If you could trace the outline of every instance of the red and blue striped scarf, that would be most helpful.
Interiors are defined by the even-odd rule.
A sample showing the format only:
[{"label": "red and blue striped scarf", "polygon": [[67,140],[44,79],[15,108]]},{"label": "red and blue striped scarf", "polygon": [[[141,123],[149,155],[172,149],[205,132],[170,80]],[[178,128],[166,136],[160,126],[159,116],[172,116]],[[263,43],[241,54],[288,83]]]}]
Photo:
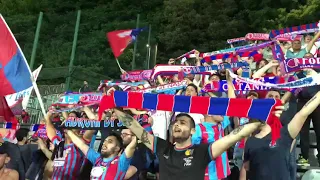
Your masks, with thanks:
[{"label": "red and blue striped scarf", "polygon": [[279,118],[273,115],[271,111],[275,110],[275,106],[278,106],[282,104],[280,100],[270,99],[246,99],[224,98],[216,98],[193,96],[165,95],[167,94],[155,94],[131,92],[127,92],[115,91],[112,96],[104,96],[101,101],[99,108],[99,119],[101,119],[103,112],[107,109],[118,107],[123,107],[141,109],[147,109],[190,113],[194,113],[216,115],[220,115],[234,117],[245,117],[262,120],[268,123],[273,130],[272,137],[273,142],[280,137],[280,132],[281,124]]},{"label": "red and blue striped scarf", "polygon": [[288,27],[283,29],[277,30],[272,30],[269,35],[269,37],[270,39],[282,34],[292,33],[300,31],[305,31],[310,33],[313,32],[318,29],[318,25],[317,27],[318,21],[317,23],[313,23],[309,24],[296,26],[292,27]]},{"label": "red and blue striped scarf", "polygon": [[237,56],[239,55],[241,57],[252,57],[256,58],[254,57],[259,53],[256,51],[250,51],[252,52],[246,51],[248,52],[237,52],[235,55],[233,52],[231,53],[218,54],[210,56],[203,57],[203,60],[202,58],[201,63],[210,62],[216,60],[220,60],[230,58],[232,58],[234,63],[234,61],[236,62],[238,61]]}]

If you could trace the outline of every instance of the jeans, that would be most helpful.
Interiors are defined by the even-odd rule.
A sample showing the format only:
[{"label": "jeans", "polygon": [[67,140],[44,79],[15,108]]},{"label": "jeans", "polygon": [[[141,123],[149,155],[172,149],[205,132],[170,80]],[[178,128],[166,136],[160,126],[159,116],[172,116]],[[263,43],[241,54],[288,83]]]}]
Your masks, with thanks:
[{"label": "jeans", "polygon": [[[316,135],[317,147],[317,151],[320,152],[320,120],[319,122],[320,116],[320,106],[318,106],[307,118],[300,132],[300,138],[301,154],[304,159],[309,159],[309,152],[310,144],[309,140],[310,132],[310,123],[312,119],[314,130]],[[298,104],[298,110],[302,109],[306,102],[304,101],[299,101]]]},{"label": "jeans", "polygon": [[242,167],[243,163],[243,155],[244,149],[243,149],[236,147],[235,146],[234,151],[233,158],[235,166],[237,166],[239,170],[240,171]]},{"label": "jeans", "polygon": [[288,156],[289,166],[290,178],[291,180],[295,180],[297,179],[296,177],[297,171],[297,167],[296,158],[297,160],[296,154],[296,150],[297,142],[295,142],[293,146],[291,154],[290,152]]}]

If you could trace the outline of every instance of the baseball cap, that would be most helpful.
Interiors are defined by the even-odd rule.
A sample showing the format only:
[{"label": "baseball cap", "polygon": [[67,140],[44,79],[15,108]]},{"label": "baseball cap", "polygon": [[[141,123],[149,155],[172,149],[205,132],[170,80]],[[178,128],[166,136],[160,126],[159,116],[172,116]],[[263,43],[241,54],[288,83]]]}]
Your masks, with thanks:
[{"label": "baseball cap", "polygon": [[10,154],[8,153],[10,150],[7,143],[1,143],[0,141],[0,154]]}]

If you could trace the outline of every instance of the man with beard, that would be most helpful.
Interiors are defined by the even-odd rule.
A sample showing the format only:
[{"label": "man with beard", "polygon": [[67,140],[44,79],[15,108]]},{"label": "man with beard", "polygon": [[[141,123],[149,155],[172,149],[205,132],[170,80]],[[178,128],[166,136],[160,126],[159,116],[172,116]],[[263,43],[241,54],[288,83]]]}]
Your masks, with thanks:
[{"label": "man with beard", "polygon": [[[144,146],[145,145],[140,143],[140,144],[137,145],[135,152],[130,165],[134,167],[136,171],[133,171],[132,175],[131,173],[130,175],[128,171],[126,175],[131,180],[137,180],[142,178],[139,178],[142,171],[146,169],[146,161],[147,151],[148,149]],[[121,132],[121,136],[123,140],[123,144],[125,148],[126,147],[132,142],[134,138],[136,138],[134,134],[128,129],[123,129]]]},{"label": "man with beard", "polygon": [[[160,168],[160,180],[175,180],[180,179],[187,180],[204,179],[205,170],[210,161],[214,160],[235,143],[243,138],[248,136],[262,125],[262,122],[256,121],[237,128],[233,132],[211,144],[192,145],[191,138],[195,131],[195,123],[190,115],[183,113],[179,114],[175,117],[175,121],[173,125],[173,136],[175,144],[169,142],[158,137],[156,137],[148,133],[141,126],[133,117],[115,108],[115,112],[124,125],[128,128],[150,149],[158,156]],[[277,111],[273,112],[278,117],[281,115],[283,106],[276,106]]]},{"label": "man with beard", "polygon": [[94,166],[91,172],[91,179],[109,180],[110,179],[123,180],[130,165],[131,159],[134,153],[136,146],[137,141],[135,136],[132,140],[129,145],[125,148],[124,152],[119,156],[123,146],[122,138],[115,133],[110,133],[108,137],[104,141],[101,149],[101,153],[96,152],[95,150],[91,148],[86,144],[76,135],[72,131],[68,130],[67,133],[71,139],[74,144],[86,155],[86,157]]}]

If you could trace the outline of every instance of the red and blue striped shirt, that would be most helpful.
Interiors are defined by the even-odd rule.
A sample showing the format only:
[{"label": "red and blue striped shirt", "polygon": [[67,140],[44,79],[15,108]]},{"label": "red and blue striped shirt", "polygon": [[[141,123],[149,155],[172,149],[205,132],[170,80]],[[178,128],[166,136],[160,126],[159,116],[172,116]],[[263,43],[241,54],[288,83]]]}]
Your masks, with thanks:
[{"label": "red and blue striped shirt", "polygon": [[[196,132],[193,134],[192,139],[192,144],[196,144],[205,143],[207,144],[212,143],[218,140],[224,136],[224,130],[230,123],[228,116],[224,116],[224,121],[218,124],[208,122],[204,122],[200,124],[196,125],[195,130],[196,128]],[[228,157],[226,151],[225,151],[213,161],[210,162],[206,170],[205,179],[206,180],[216,180],[226,178],[231,172],[230,170]]]},{"label": "red and blue striped shirt", "polygon": [[[84,154],[72,143],[64,146],[64,158],[60,158],[54,159],[53,165],[54,163],[53,171],[52,180],[77,180],[79,176],[81,169],[81,167],[85,158]],[[53,144],[58,145],[61,141],[61,137],[57,136],[56,136],[52,138],[52,140]]]},{"label": "red and blue striped shirt", "polygon": [[123,180],[128,169],[132,158],[127,158],[124,152],[120,156],[116,156],[111,158],[102,158],[100,154],[90,147],[89,150],[87,154],[87,158],[94,166],[91,172],[90,180]]}]

